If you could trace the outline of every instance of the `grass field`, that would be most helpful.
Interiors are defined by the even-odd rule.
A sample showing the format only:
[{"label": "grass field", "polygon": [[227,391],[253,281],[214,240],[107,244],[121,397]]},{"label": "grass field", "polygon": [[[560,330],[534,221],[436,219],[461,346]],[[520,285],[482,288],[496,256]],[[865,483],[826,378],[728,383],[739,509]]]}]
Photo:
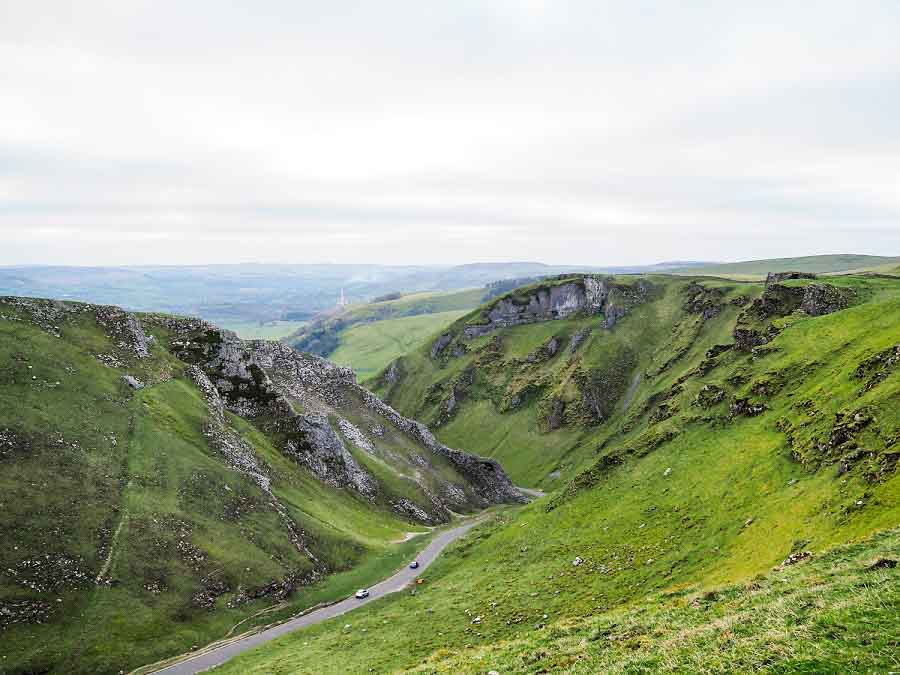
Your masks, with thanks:
[{"label": "grass field", "polygon": [[877,256],[848,254],[837,254],[789,258],[769,259],[731,263],[725,263],[694,268],[677,269],[674,274],[687,275],[699,275],[722,276],[742,280],[755,280],[764,279],[769,272],[798,271],[824,274],[831,273],[844,273],[868,271],[885,271],[900,264],[900,257]]},{"label": "grass field", "polygon": [[[140,359],[107,336],[90,309],[55,315],[52,302],[33,311],[0,301],[0,536],[0,612],[1,672],[102,673],[127,670],[226,636],[239,622],[243,629],[284,618],[314,604],[340,598],[395,571],[431,538],[428,529],[399,518],[387,504],[369,502],[349,491],[324,485],[275,446],[270,438],[243,418],[228,414],[227,425],[249,443],[272,477],[272,491],[328,573],[312,583],[313,563],[290,542],[283,522],[257,484],[227,464],[206,439],[207,402],[184,372],[185,365],[168,351],[166,329],[144,323],[156,337],[150,358]],[[121,379],[126,372],[148,385],[135,392]],[[394,452],[423,452],[407,440]],[[391,430],[379,443],[389,448],[394,441]],[[409,531],[425,534],[403,542]],[[423,498],[407,488],[411,499]]]},{"label": "grass field", "polygon": [[303,321],[274,321],[262,323],[258,321],[229,321],[212,321],[220,327],[234,332],[243,339],[255,339],[278,340],[295,332],[304,326],[309,322]]},{"label": "grass field", "polygon": [[[503,457],[514,476],[560,489],[519,512],[505,512],[451,548],[430,570],[418,594],[386,599],[348,620],[332,622],[293,634],[230,662],[223,672],[523,672],[748,672],[887,672],[900,666],[900,566],[869,569],[878,559],[900,559],[900,474],[895,467],[900,449],[900,372],[893,357],[900,332],[900,281],[868,277],[837,277],[828,282],[856,292],[854,306],[815,318],[799,312],[772,319],[781,332],[753,353],[732,348],[709,357],[711,346],[728,343],[742,306],[729,302],[744,294],[759,296],[762,286],[706,282],[723,290],[721,312],[701,322],[683,307],[687,281],[669,280],[666,291],[604,333],[598,326],[580,354],[605,373],[605,354],[620,362],[623,347],[631,348],[641,377],[626,408],[623,398],[606,423],[579,427],[574,418],[555,431],[540,429],[538,400],[517,411],[505,410],[499,384],[526,377],[562,392],[577,360],[565,353],[548,361],[522,363],[519,357],[547,339],[547,323],[501,332],[502,356],[476,362],[457,356],[430,368],[422,351],[401,360],[413,392],[395,391],[397,401],[421,406],[430,387],[475,362],[475,381],[457,416],[438,433],[468,448]],[[547,470],[571,465],[573,479],[554,484]],[[775,571],[789,555],[809,551],[809,560]],[[583,324],[554,322],[560,336]],[[721,388],[722,399],[703,399]]]},{"label": "grass field", "polygon": [[327,357],[337,363],[352,367],[362,381],[376,374],[392,360],[418,346],[425,340],[479,304],[485,293],[484,287],[448,293],[427,292],[408,294],[396,299],[351,306],[320,317],[282,339],[297,349]]},{"label": "grass field", "polygon": [[449,311],[390,319],[369,323],[360,323],[340,332],[340,346],[327,358],[336,363],[353,368],[361,380],[365,380],[375,375],[395,359],[418,347],[430,337],[452,323],[466,313],[466,310]]}]

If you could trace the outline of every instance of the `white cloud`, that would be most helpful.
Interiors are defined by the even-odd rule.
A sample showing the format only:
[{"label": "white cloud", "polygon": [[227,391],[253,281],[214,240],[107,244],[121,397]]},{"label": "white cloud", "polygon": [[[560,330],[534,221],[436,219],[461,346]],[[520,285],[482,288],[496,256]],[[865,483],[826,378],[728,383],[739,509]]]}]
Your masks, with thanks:
[{"label": "white cloud", "polygon": [[0,263],[146,263],[239,261],[458,262],[507,258],[573,263],[622,264],[677,258],[727,259],[849,250],[883,254],[900,253],[900,51],[896,47],[896,3],[817,3],[816,9],[780,3],[718,3],[705,7],[670,4],[573,2],[345,3],[262,2],[240,7],[215,2],[17,3],[5,9],[0,38],[0,241]]}]

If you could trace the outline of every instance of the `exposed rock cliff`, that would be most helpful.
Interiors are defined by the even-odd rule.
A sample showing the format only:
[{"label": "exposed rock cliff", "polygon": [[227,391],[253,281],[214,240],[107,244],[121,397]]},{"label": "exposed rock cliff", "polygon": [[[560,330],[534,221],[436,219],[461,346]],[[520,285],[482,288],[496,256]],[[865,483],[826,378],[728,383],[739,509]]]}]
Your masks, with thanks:
[{"label": "exposed rock cliff", "polygon": [[748,351],[767,343],[781,332],[779,328],[771,323],[772,319],[783,317],[800,310],[811,316],[820,316],[845,309],[851,305],[855,297],[853,290],[823,283],[813,283],[796,286],[777,283],[786,274],[794,275],[786,278],[808,278],[804,273],[784,273],[780,275],[770,275],[763,294],[754,300],[740,315],[734,330],[735,344],[739,350]]},{"label": "exposed rock cliff", "polygon": [[[480,323],[467,325],[464,329],[464,336],[468,339],[476,338],[502,328],[548,320],[564,319],[579,313],[588,314],[605,314],[607,327],[611,327],[635,305],[642,302],[652,287],[650,283],[643,279],[632,285],[617,283],[606,277],[585,276],[552,284],[542,285],[509,294],[498,299],[483,310]],[[443,334],[432,350],[433,356],[440,354],[449,342]]]},{"label": "exposed rock cliff", "polygon": [[[166,319],[163,324],[176,335],[170,344],[178,357],[200,369],[231,412],[253,420],[280,442],[280,449],[327,484],[354,490],[368,500],[386,499],[398,513],[425,522],[444,522],[450,518],[450,510],[466,510],[495,503],[523,500],[498,464],[440,445],[426,427],[403,417],[357,384],[354,372],[310,354],[302,354],[285,344],[263,341],[241,341],[234,333],[192,320]],[[421,496],[417,503],[395,494],[356,458],[348,443],[365,453],[389,460],[404,480],[412,481]],[[424,446],[424,453],[408,458],[390,447],[384,426]],[[378,419],[367,419],[367,425],[380,431],[370,438],[347,417],[359,418],[362,406]],[[433,463],[446,461],[460,477],[459,484],[448,478]]]}]

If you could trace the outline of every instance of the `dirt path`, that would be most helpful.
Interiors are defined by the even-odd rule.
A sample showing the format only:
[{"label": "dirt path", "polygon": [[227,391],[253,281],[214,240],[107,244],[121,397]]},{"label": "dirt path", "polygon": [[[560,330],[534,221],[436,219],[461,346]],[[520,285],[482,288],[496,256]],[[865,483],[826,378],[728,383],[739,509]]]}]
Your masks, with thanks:
[{"label": "dirt path", "polygon": [[290,632],[342,615],[383,596],[402,590],[412,582],[433,562],[446,546],[463,536],[473,527],[483,521],[483,516],[444,532],[439,533],[417,557],[419,568],[414,570],[406,567],[392,576],[369,589],[370,596],[360,601],[352,597],[292,619],[263,631],[223,643],[215,644],[203,651],[191,655],[179,662],[152,672],[170,675],[190,675],[210,669],[223,663],[237,655]]}]

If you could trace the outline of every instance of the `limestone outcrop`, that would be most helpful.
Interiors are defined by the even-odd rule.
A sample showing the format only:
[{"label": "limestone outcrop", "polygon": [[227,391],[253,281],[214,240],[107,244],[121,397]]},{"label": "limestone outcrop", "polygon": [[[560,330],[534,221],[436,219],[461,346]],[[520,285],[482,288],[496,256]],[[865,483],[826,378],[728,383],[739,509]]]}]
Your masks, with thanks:
[{"label": "limestone outcrop", "polygon": [[[610,328],[634,307],[644,301],[652,288],[652,283],[642,279],[633,284],[616,283],[610,277],[584,276],[574,278],[566,277],[505,295],[486,307],[478,323],[472,323],[464,327],[463,336],[467,339],[473,339],[490,333],[498,329],[524,324],[567,318],[577,314],[602,314],[605,318],[606,326]],[[450,342],[445,333],[443,345],[438,350],[432,349],[432,357],[439,355]]]},{"label": "limestone outcrop", "polygon": [[[225,409],[252,420],[278,440],[281,450],[329,486],[351,489],[367,500],[386,499],[399,514],[427,523],[447,522],[453,511],[523,500],[498,463],[452,449],[438,442],[426,427],[401,415],[357,384],[353,371],[313,355],[300,353],[286,344],[259,340],[243,341],[233,333],[199,321],[167,319],[164,326],[175,335],[170,344],[178,357],[202,373]],[[405,459],[389,449],[382,454],[406,467],[400,477],[416,484],[423,498],[416,504],[398,495],[396,499],[354,455],[351,446],[370,454],[377,454],[376,446],[383,445],[387,426],[449,462],[465,482],[461,485],[447,479],[421,454]],[[375,414],[366,426],[380,431],[371,438],[346,416],[357,417],[358,407]]]}]

